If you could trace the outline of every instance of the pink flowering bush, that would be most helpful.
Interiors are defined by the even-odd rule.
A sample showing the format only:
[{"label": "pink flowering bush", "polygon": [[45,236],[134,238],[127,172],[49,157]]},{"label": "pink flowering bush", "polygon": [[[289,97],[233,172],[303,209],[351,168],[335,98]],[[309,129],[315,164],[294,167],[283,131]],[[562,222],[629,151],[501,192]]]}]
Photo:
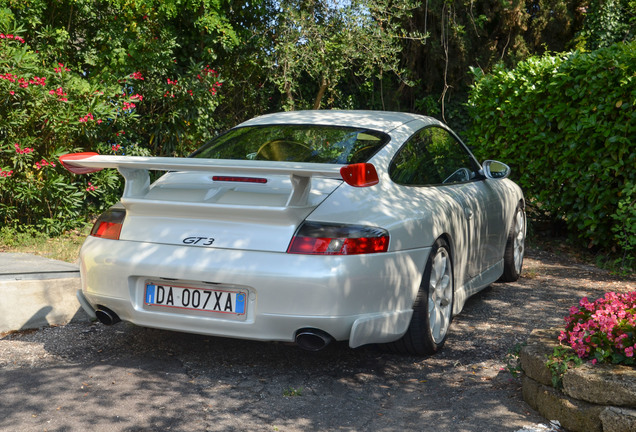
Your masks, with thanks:
[{"label": "pink flowering bush", "polygon": [[[66,171],[59,162],[59,156],[68,152],[92,151],[102,154],[141,156],[185,156],[225,128],[215,114],[223,84],[219,73],[208,64],[215,56],[213,51],[196,49],[197,55],[177,42],[177,37],[160,24],[170,17],[145,11],[146,5],[137,6],[110,2],[107,8],[118,13],[95,12],[87,3],[69,15],[62,26],[35,26],[38,7],[18,8],[24,13],[16,15],[9,8],[0,9],[0,226],[26,231],[28,226],[51,235],[79,226],[120,199],[123,182],[116,170],[105,170],[88,175],[76,176]],[[68,19],[78,19],[85,27],[77,34]],[[32,13],[34,18],[25,22],[25,16]]]},{"label": "pink flowering bush", "polygon": [[151,149],[154,154],[170,156],[182,156],[187,155],[217,134],[218,130],[223,128],[218,121],[215,113],[220,101],[219,94],[223,84],[218,72],[209,65],[195,63],[173,78],[138,72],[129,76],[127,84],[135,89],[129,97],[134,107],[137,102],[144,102],[139,104],[137,111],[145,119],[144,128],[146,134],[150,136]]},{"label": "pink flowering bush", "polygon": [[[28,37],[19,36],[21,29],[6,30],[0,27],[0,225],[17,228],[33,226],[49,234],[58,234],[83,224],[91,214],[102,211],[118,199],[121,182],[116,173],[98,173],[91,176],[75,176],[63,169],[58,159],[61,154],[77,151],[95,151],[106,154],[113,153],[112,144],[131,147],[131,143],[123,142],[119,137],[119,132],[128,128],[138,120],[133,105],[141,102],[141,96],[130,97],[121,94],[121,88],[118,83],[97,88],[88,83],[75,71],[61,63],[52,63],[30,47]],[[128,154],[148,154],[133,148]]]},{"label": "pink flowering bush", "polygon": [[607,293],[604,297],[592,302],[585,298],[581,299],[578,306],[573,306],[570,310],[570,315],[565,318],[566,327],[559,337],[560,343],[571,347],[580,358],[589,361],[594,364],[599,362],[631,365],[635,364],[636,336],[636,290],[625,294]]}]

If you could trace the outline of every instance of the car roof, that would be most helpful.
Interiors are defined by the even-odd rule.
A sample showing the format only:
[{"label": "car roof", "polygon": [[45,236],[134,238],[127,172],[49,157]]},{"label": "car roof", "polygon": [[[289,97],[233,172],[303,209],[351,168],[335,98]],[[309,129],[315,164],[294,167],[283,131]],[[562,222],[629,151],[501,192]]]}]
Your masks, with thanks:
[{"label": "car roof", "polygon": [[439,124],[438,121],[432,118],[415,114],[384,111],[346,110],[307,110],[303,111],[294,111],[268,114],[257,117],[240,124],[236,127],[255,126],[260,126],[272,124],[315,124],[350,127],[359,127],[376,130],[387,133],[396,128],[404,124],[417,120],[432,124]]}]

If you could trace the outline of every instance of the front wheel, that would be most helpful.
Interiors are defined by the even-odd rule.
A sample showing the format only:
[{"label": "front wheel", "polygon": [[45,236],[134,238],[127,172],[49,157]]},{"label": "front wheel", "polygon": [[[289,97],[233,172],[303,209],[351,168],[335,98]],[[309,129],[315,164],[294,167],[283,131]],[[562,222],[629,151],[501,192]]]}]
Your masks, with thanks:
[{"label": "front wheel", "polygon": [[504,272],[500,279],[503,282],[513,282],[519,279],[522,268],[525,249],[526,219],[524,210],[520,203],[516,210],[511,228],[507,240],[506,247],[504,253]]},{"label": "front wheel", "polygon": [[453,268],[449,245],[442,239],[438,239],[433,246],[426,265],[422,280],[413,308],[413,315],[408,330],[400,340],[389,344],[393,350],[404,354],[419,355],[431,354],[437,352],[443,345],[446,339],[452,318],[452,311],[454,295]]}]

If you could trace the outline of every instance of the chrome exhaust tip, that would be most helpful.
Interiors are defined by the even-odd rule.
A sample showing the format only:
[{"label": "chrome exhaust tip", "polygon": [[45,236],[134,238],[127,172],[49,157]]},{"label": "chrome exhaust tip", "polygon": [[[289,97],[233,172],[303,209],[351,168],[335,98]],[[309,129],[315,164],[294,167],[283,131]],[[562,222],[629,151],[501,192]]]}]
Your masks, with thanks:
[{"label": "chrome exhaust tip", "polygon": [[323,349],[334,339],[329,334],[321,330],[308,328],[306,329],[302,329],[297,331],[295,339],[296,344],[302,349],[315,352]]}]

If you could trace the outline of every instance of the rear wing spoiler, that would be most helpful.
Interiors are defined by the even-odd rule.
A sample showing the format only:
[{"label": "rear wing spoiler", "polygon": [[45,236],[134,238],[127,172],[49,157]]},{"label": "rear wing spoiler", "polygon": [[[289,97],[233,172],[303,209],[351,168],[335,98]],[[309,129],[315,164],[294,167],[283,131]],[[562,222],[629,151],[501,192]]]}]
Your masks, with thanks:
[{"label": "rear wing spoiler", "polygon": [[377,171],[371,163],[364,163],[348,165],[292,162],[184,158],[160,157],[121,156],[100,155],[96,153],[73,153],[60,156],[60,161],[67,170],[76,174],[86,174],[99,171],[105,168],[116,168],[125,179],[125,186],[122,198],[140,198],[148,193],[150,186],[149,171],[200,171],[236,175],[289,175],[292,185],[292,190],[286,204],[287,207],[305,205],[311,188],[311,178],[316,177],[343,180],[348,184],[355,187],[366,187],[376,185],[379,181]]}]

